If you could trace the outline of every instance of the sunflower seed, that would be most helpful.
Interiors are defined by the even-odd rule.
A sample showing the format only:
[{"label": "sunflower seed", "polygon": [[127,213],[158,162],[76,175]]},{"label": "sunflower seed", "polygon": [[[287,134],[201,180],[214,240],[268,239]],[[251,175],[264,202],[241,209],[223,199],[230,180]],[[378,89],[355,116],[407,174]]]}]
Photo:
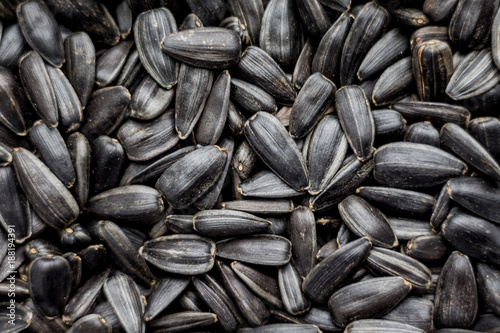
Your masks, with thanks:
[{"label": "sunflower seed", "polygon": [[208,96],[202,113],[197,125],[195,132],[196,140],[199,144],[206,145],[216,144],[221,136],[228,115],[231,77],[228,71],[223,71],[215,81]]},{"label": "sunflower seed", "polygon": [[357,269],[366,258],[371,247],[371,241],[367,238],[361,238],[341,247],[317,264],[313,268],[305,278],[302,284],[303,291],[313,300],[317,302],[325,302],[340,285],[355,273]]},{"label": "sunflower seed", "polygon": [[328,302],[328,306],[333,320],[336,325],[343,327],[356,320],[381,317],[387,313],[401,301],[412,289],[412,285],[407,281],[400,277],[383,277],[381,278],[374,278],[364,281],[351,284],[340,289],[333,294]]},{"label": "sunflower seed", "polygon": [[109,269],[92,277],[76,291],[65,307],[62,319],[67,324],[73,323],[88,313],[93,306],[100,292],[105,281],[108,277],[110,273]]},{"label": "sunflower seed", "polygon": [[471,115],[470,113],[466,108],[461,106],[443,103],[416,101],[400,101],[392,105],[392,109],[400,113],[409,120],[425,121],[429,121],[436,126],[440,126],[446,123],[454,123],[467,128]]},{"label": "sunflower seed", "polygon": [[476,118],[471,121],[468,128],[469,133],[484,147],[497,162],[500,161],[500,142],[499,140],[500,138],[497,134],[500,129],[500,122],[497,118],[489,117],[479,117],[481,118]]},{"label": "sunflower seed", "polygon": [[205,25],[215,25],[219,23],[223,18],[227,10],[225,1],[221,0],[211,0],[207,1],[197,0],[187,0],[190,10],[197,15]]},{"label": "sunflower seed", "polygon": [[[304,190],[308,185],[307,172],[305,162],[292,139],[288,134],[277,118],[265,112],[258,112],[245,123],[245,136],[252,147],[265,163],[281,178],[296,190]],[[276,147],[281,147],[279,151],[269,150],[269,142],[278,142]],[[283,168],[284,165],[291,166],[295,166],[292,168]]]},{"label": "sunflower seed", "polygon": [[350,194],[366,181],[372,177],[372,171],[374,167],[374,161],[372,159],[365,163],[360,162],[355,156],[349,156],[343,163],[340,169],[324,190],[324,191],[317,196],[312,198],[309,204],[310,208],[314,211],[319,211],[334,206],[343,200],[345,196]]},{"label": "sunflower seed", "polygon": [[482,1],[460,0],[457,5],[450,20],[449,31],[450,40],[462,47],[465,47],[473,49],[479,49],[485,46],[489,41],[491,29],[495,14],[495,12],[498,7],[499,3],[497,0],[491,1]]},{"label": "sunflower seed", "polygon": [[117,79],[122,69],[125,64],[129,53],[133,45],[133,41],[124,41],[107,50],[101,55],[97,61],[96,66],[96,85],[101,88],[108,86],[112,82]]},{"label": "sunflower seed", "polygon": [[489,266],[489,265],[481,263],[476,264],[477,274],[477,284],[480,296],[482,300],[484,300],[486,306],[492,310],[494,314],[499,315],[500,311],[500,300],[496,291],[498,290],[500,281],[500,272],[495,268]]},{"label": "sunflower seed", "polygon": [[88,35],[84,32],[78,32],[69,36],[64,42],[66,58],[65,67],[67,77],[71,84],[74,88],[80,100],[81,105],[85,107],[91,95],[96,73],[96,60],[94,44]]},{"label": "sunflower seed", "polygon": [[166,36],[161,45],[163,52],[176,59],[191,66],[202,67],[212,69],[225,69],[235,64],[239,61],[241,53],[241,42],[237,34],[227,29],[215,27],[209,27],[175,32]]},{"label": "sunflower seed", "polygon": [[182,209],[187,207],[193,203],[213,187],[221,175],[227,158],[227,150],[214,146],[206,146],[189,153],[178,160],[167,169],[156,183],[156,187],[162,194],[168,203],[173,207],[177,209]]},{"label": "sunflower seed", "polygon": [[354,83],[356,75],[363,60],[372,47],[382,35],[388,24],[389,18],[389,13],[385,8],[380,6],[374,2],[368,2],[362,9],[355,19],[345,41],[342,52],[340,70],[340,81],[342,85],[350,85]]},{"label": "sunflower seed", "polygon": [[455,250],[449,257],[442,269],[437,285],[434,306],[434,321],[436,325],[448,327],[460,327],[465,328],[471,326],[475,319],[478,308],[478,295],[473,267],[468,257]]},{"label": "sunflower seed", "polygon": [[86,116],[79,131],[91,142],[101,135],[109,135],[114,132],[116,128],[120,125],[127,115],[127,108],[131,98],[129,91],[125,88],[120,86],[113,86],[100,89],[93,92],[85,110]]},{"label": "sunflower seed", "polygon": [[89,143],[85,136],[78,132],[75,132],[68,137],[66,141],[67,148],[69,153],[75,170],[76,178],[75,184],[73,188],[75,197],[81,210],[85,207],[86,202],[88,198],[90,186],[90,174],[91,152],[91,148]]},{"label": "sunflower seed", "polygon": [[375,84],[372,93],[372,101],[374,105],[379,106],[390,104],[398,101],[410,94],[413,90],[414,86],[414,76],[412,72],[412,60],[410,56],[402,59],[390,66],[384,71]]},{"label": "sunflower seed", "polygon": [[319,73],[313,73],[304,84],[293,105],[290,117],[289,132],[291,137],[297,139],[303,138],[306,135],[312,130],[333,103],[335,96],[336,88],[335,84]]},{"label": "sunflower seed", "polygon": [[263,111],[271,113],[275,113],[277,110],[276,100],[264,90],[254,85],[242,80],[236,79],[231,79],[231,98],[241,106],[245,109],[250,112],[255,113],[259,111]]},{"label": "sunflower seed", "polygon": [[434,234],[432,235],[426,235],[415,237],[408,241],[404,249],[404,253],[409,256],[418,260],[425,261],[432,261],[437,260],[444,259],[448,252],[448,248],[441,235]]},{"label": "sunflower seed", "polygon": [[200,297],[204,302],[217,316],[221,325],[225,331],[231,331],[235,330],[238,325],[238,323],[230,310],[221,298],[207,285],[202,281],[194,277],[192,279],[195,288],[197,292]]},{"label": "sunflower seed", "polygon": [[157,180],[166,169],[178,160],[187,154],[195,150],[197,146],[190,146],[181,148],[171,153],[168,153],[164,156],[141,163],[137,163],[131,162],[125,170],[120,181],[120,186],[134,184],[143,184],[153,180]]},{"label": "sunflower seed", "polygon": [[228,239],[217,242],[217,251],[216,255],[222,258],[241,261],[247,263],[268,266],[283,265],[289,262],[291,258],[291,242],[287,239],[281,236],[273,235],[255,235],[247,238],[232,239]]},{"label": "sunflower seed", "polygon": [[222,209],[228,209],[237,210],[254,214],[271,215],[275,215],[289,213],[293,211],[294,207],[293,202],[289,200],[237,200],[233,201],[229,201],[222,203]]},{"label": "sunflower seed", "polygon": [[221,21],[221,22],[219,26],[226,29],[230,30],[236,33],[240,39],[241,44],[243,49],[251,45],[251,39],[246,26],[236,17],[235,16],[231,16]]},{"label": "sunflower seed", "polygon": [[[295,89],[300,90],[306,81],[308,77],[312,74],[312,62],[316,52],[316,43],[312,39],[308,39],[303,47],[293,71],[292,78],[292,83]],[[287,127],[288,125],[283,124]]]},{"label": "sunflower seed", "polygon": [[133,21],[132,12],[130,7],[128,3],[124,0],[116,7],[115,15],[117,24],[119,28],[121,38],[126,39],[130,33],[133,25]]},{"label": "sunflower seed", "polygon": [[244,1],[238,0],[228,0],[227,5],[230,13],[235,16],[245,25],[247,29],[253,45],[257,45],[259,40],[262,19],[264,14],[264,8],[263,4],[261,0]]},{"label": "sunflower seed", "polygon": [[16,134],[23,136],[27,134],[26,123],[23,114],[28,110],[28,106],[21,88],[21,84],[13,73],[8,69],[0,66],[0,121],[7,127]]},{"label": "sunflower seed", "polygon": [[100,136],[93,142],[93,160],[94,166],[92,171],[94,176],[94,193],[99,193],[111,189],[117,185],[125,162],[125,152],[123,146],[118,141],[107,136]]},{"label": "sunflower seed", "polygon": [[291,84],[283,71],[275,61],[263,50],[254,46],[250,46],[245,51],[242,56],[241,60],[238,65],[238,70],[247,80],[263,89],[276,99],[276,102],[280,104],[289,105],[293,104],[295,97],[295,92]]},{"label": "sunflower seed", "polygon": [[500,80],[500,71],[496,66],[493,60],[491,49],[487,48],[479,51],[473,51],[468,54],[454,71],[452,76],[446,88],[446,92],[453,100],[461,100],[480,95],[494,87]]},{"label": "sunflower seed", "polygon": [[283,308],[283,303],[281,299],[278,282],[275,278],[264,273],[252,267],[236,261],[230,264],[232,269],[241,280],[256,294],[273,305],[279,308]]},{"label": "sunflower seed", "polygon": [[68,133],[78,129],[83,118],[82,111],[82,107],[78,96],[68,80],[62,71],[47,65],[46,68],[53,85],[54,92],[58,107],[59,121],[59,125]]},{"label": "sunflower seed", "polygon": [[76,179],[76,175],[67,146],[66,145],[62,136],[56,128],[50,128],[42,121],[40,120],[35,122],[29,132],[29,136],[49,169],[54,173],[65,186],[69,188],[73,187]]},{"label": "sunflower seed", "polygon": [[120,227],[113,222],[109,221],[100,221],[95,223],[91,230],[92,234],[106,245],[114,262],[122,271],[134,277],[137,281],[146,286],[150,286],[155,284],[155,278],[143,258],[138,252],[130,240]]},{"label": "sunflower seed", "polygon": [[426,121],[422,122],[415,123],[409,126],[405,134],[404,141],[431,145],[437,148],[440,148],[440,142],[439,133],[437,129],[433,126],[431,122]]},{"label": "sunflower seed", "polygon": [[497,206],[495,203],[500,197],[500,191],[496,185],[492,184],[485,180],[477,177],[462,177],[449,180],[446,185],[446,190],[449,197],[451,199],[467,209],[482,217],[494,222],[500,223],[500,216],[498,215]]},{"label": "sunflower seed", "polygon": [[108,278],[104,284],[103,290],[115,313],[118,317],[123,330],[128,333],[136,332],[139,333],[145,332],[145,324],[142,319],[144,313],[145,305],[138,288],[134,281],[127,275],[121,274]]},{"label": "sunflower seed", "polygon": [[344,86],[336,92],[336,108],[340,121],[348,142],[350,146],[353,150],[356,156],[360,161],[365,162],[371,158],[374,150],[373,146],[375,135],[375,127],[369,104],[362,89],[358,86]]},{"label": "sunflower seed", "polygon": [[194,235],[186,235],[174,235],[164,236],[145,242],[143,247],[139,251],[146,261],[167,272],[185,275],[194,275],[206,273],[213,267],[215,258],[215,244],[209,239]]},{"label": "sunflower seed", "polygon": [[272,0],[267,6],[262,19],[259,40],[259,46],[265,51],[281,66],[289,66],[294,64],[299,56],[302,48],[302,44],[303,32],[300,24],[296,24],[300,19],[299,14],[296,8],[294,1],[290,0]]},{"label": "sunflower seed", "polygon": [[43,60],[36,51],[29,51],[20,58],[19,63],[19,70],[21,81],[25,90],[26,95],[37,113],[47,124],[50,127],[57,127],[58,123],[57,102],[52,83],[48,74]]},{"label": "sunflower seed", "polygon": [[410,40],[410,46],[412,51],[418,45],[424,42],[432,40],[437,40],[445,42],[449,42],[448,36],[448,27],[436,26],[427,26],[417,30],[411,35]]},{"label": "sunflower seed", "polygon": [[434,22],[438,22],[447,20],[451,17],[456,7],[458,0],[425,0],[423,7],[423,12]]},{"label": "sunflower seed", "polygon": [[363,199],[357,196],[350,195],[339,204],[339,211],[343,220],[353,233],[360,237],[366,236],[370,238],[374,245],[390,248],[398,245],[398,240],[389,222],[383,213],[379,210],[371,205]]},{"label": "sunflower seed", "polygon": [[356,193],[365,199],[377,204],[382,208],[386,208],[399,213],[416,215],[421,216],[431,216],[436,201],[433,196],[424,193],[387,187],[369,186],[357,188]]},{"label": "sunflower seed", "polygon": [[430,40],[417,45],[413,49],[413,55],[412,59],[413,65],[413,73],[420,99],[424,101],[446,101],[447,97],[445,90],[453,72],[453,68],[452,51],[448,43],[435,40]]},{"label": "sunflower seed", "polygon": [[301,289],[301,285],[302,279],[292,262],[278,268],[278,280],[280,291],[285,309],[292,315],[299,315],[309,311],[311,305],[309,300],[306,298]]},{"label": "sunflower seed", "polygon": [[70,266],[66,259],[58,255],[52,256],[40,257],[31,262],[28,272],[28,282],[30,294],[38,308],[48,317],[55,317],[62,314],[71,290],[71,273]]},{"label": "sunflower seed", "polygon": [[426,235],[432,235],[434,234],[427,220],[418,220],[403,218],[393,218],[388,219],[395,233],[398,240],[409,240],[415,237]]},{"label": "sunflower seed", "polygon": [[152,292],[148,297],[147,304],[144,315],[144,321],[148,322],[152,320],[173,302],[187,287],[190,281],[188,277],[168,275],[161,277],[157,283],[156,283]]},{"label": "sunflower seed", "polygon": [[397,23],[405,27],[411,28],[416,29],[414,28],[419,28],[425,26],[429,24],[429,20],[425,14],[421,10],[414,8],[399,8],[392,11],[392,13]]},{"label": "sunflower seed", "polygon": [[170,231],[177,234],[191,234],[196,232],[193,227],[193,219],[194,215],[170,215],[166,217],[165,223]]},{"label": "sunflower seed", "polygon": [[407,37],[405,36],[400,28],[395,28],[386,33],[384,36],[377,41],[366,55],[359,68],[357,75],[360,81],[364,81],[373,78],[404,57],[409,50],[410,46]]},{"label": "sunflower seed", "polygon": [[34,0],[24,2],[16,8],[18,22],[27,43],[49,63],[56,68],[62,67],[64,60],[64,49],[62,35],[54,16],[45,3],[41,1]]},{"label": "sunflower seed", "polygon": [[236,236],[254,233],[264,233],[269,229],[271,222],[257,217],[251,214],[237,211],[227,210],[205,210],[194,215],[193,222],[194,229],[201,235],[211,237],[221,237]]},{"label": "sunflower seed", "polygon": [[177,83],[178,65],[174,59],[162,52],[162,45],[168,35],[177,32],[177,26],[174,18],[171,12],[166,8],[158,8],[141,13],[137,18],[134,25],[134,38],[141,62],[144,67],[154,80],[165,89],[170,89]]},{"label": "sunflower seed", "polygon": [[78,217],[79,213],[79,208],[78,204],[67,188],[63,184],[50,170],[46,165],[30,152],[23,148],[17,148],[13,153],[13,162],[15,169],[17,178],[20,185],[34,209],[46,224],[58,229],[66,227]]},{"label": "sunflower seed", "polygon": [[84,31],[99,41],[111,45],[117,44],[120,38],[120,31],[113,18],[104,5],[94,0],[90,0],[76,4],[68,0],[48,0],[47,4],[54,14],[64,22],[67,26],[75,31]]},{"label": "sunflower seed", "polygon": [[213,72],[207,69],[199,68],[184,64],[181,64],[179,74],[179,83],[176,91],[175,110],[175,127],[180,139],[185,139],[190,135],[201,116],[211,89],[213,80]]},{"label": "sunflower seed", "polygon": [[[349,324],[346,328],[344,332],[347,333],[356,333],[375,332],[398,333],[423,333],[426,331],[405,323],[397,322],[391,320],[377,319],[364,319],[362,320],[357,320]],[[438,331],[441,332],[441,330]]]},{"label": "sunflower seed", "polygon": [[20,27],[18,23],[15,23],[5,28],[3,32],[2,37],[0,41],[0,65],[9,68],[18,67],[18,60],[25,52],[29,50],[26,40],[25,40]]},{"label": "sunflower seed", "polygon": [[399,142],[385,145],[379,148],[374,155],[375,164],[374,173],[374,178],[382,185],[403,188],[421,188],[430,187],[442,184],[452,177],[456,177],[466,173],[468,166],[458,159],[442,150],[429,145],[406,142]]},{"label": "sunflower seed", "polygon": [[92,197],[88,200],[86,207],[87,213],[103,219],[111,219],[112,221],[154,223],[161,216],[164,210],[164,204],[160,193],[153,188],[141,185],[129,185],[127,186],[117,187],[103,192]]},{"label": "sunflower seed", "polygon": [[315,263],[315,258],[317,250],[316,231],[316,224],[314,215],[308,207],[299,206],[294,210],[290,216],[288,226],[288,231],[291,243],[292,243],[292,255],[294,263],[294,270],[296,270],[298,275],[303,278],[308,275]]},{"label": "sunflower seed", "polygon": [[[10,166],[0,168],[0,188],[2,189],[1,193],[0,208],[0,223],[4,230],[9,230],[14,231],[16,242],[20,243],[32,236],[32,228],[27,215],[28,211],[26,206],[28,205],[27,201],[23,193],[19,191],[16,184],[14,169]],[[0,256],[3,260],[4,251],[0,251]],[[7,250],[7,240],[2,244]]]},{"label": "sunflower seed", "polygon": [[237,306],[245,318],[252,327],[264,325],[268,321],[269,313],[264,303],[249,290],[230,268],[230,267],[224,264],[220,261],[217,261],[217,267],[223,281],[225,288],[229,294],[234,300]]},{"label": "sunflower seed", "polygon": [[177,144],[179,139],[175,130],[174,110],[169,110],[161,116],[149,122],[140,122],[136,120],[128,120],[118,130],[117,136],[127,153],[127,157],[131,160],[137,162],[148,161],[166,152]]},{"label": "sunflower seed", "polygon": [[432,282],[432,273],[426,266],[415,259],[396,251],[392,251],[387,249],[374,247],[370,252],[366,260],[366,267],[372,272],[378,276],[383,275],[398,276],[402,277],[411,284],[413,289],[418,293],[424,293],[428,291]]},{"label": "sunflower seed", "polygon": [[[471,257],[482,262],[498,265],[499,261],[499,244],[500,229],[494,224],[477,216],[471,215],[457,208],[453,208],[441,227],[442,234],[445,240],[449,242],[454,248]],[[477,244],[477,239],[481,239],[481,243]]]}]

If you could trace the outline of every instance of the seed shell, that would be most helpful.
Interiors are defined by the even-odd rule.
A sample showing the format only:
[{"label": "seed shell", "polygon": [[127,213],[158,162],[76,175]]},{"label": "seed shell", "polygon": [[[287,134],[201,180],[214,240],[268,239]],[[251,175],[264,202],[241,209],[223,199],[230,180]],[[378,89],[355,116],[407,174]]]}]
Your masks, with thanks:
[{"label": "seed shell", "polygon": [[14,74],[8,69],[0,66],[0,121],[13,132],[18,135],[24,136],[27,133],[26,122],[23,114],[28,110],[28,106],[21,88],[21,84]]},{"label": "seed shell", "polygon": [[409,95],[413,91],[415,79],[412,69],[412,61],[411,57],[407,57],[400,60],[387,68],[382,74],[376,82],[372,92],[372,101],[375,106],[382,106],[396,102]]},{"label": "seed shell", "polygon": [[101,135],[111,135],[124,120],[128,113],[127,109],[131,98],[129,91],[125,88],[120,86],[113,86],[100,89],[93,92],[87,105],[85,111],[86,116],[79,131],[86,136],[91,143]]}]

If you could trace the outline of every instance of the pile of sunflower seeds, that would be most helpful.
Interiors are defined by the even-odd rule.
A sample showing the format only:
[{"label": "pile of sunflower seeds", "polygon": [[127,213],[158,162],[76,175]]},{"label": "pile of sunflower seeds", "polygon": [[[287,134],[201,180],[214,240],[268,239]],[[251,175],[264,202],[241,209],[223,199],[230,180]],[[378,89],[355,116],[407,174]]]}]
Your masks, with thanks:
[{"label": "pile of sunflower seeds", "polygon": [[418,333],[500,332],[500,17],[500,0],[17,0],[1,0],[0,13],[0,332],[5,333],[138,333],[195,332],[286,333],[348,332]]}]

